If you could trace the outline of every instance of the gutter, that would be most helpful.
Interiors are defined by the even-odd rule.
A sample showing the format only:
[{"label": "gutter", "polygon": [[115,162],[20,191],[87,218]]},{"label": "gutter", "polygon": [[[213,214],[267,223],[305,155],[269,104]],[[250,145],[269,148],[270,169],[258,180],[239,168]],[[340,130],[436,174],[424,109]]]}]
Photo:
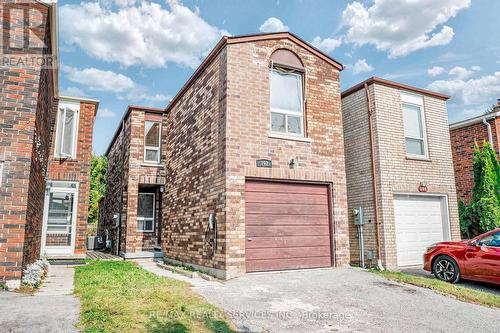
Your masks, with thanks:
[{"label": "gutter", "polygon": [[378,197],[378,189],[376,179],[375,145],[372,120],[372,116],[374,111],[372,105],[372,101],[369,92],[368,88],[368,84],[366,81],[364,84],[364,89],[366,94],[367,100],[368,122],[370,139],[371,163],[372,186],[374,201],[376,236],[377,265],[378,269],[384,270],[381,259],[380,226],[379,206]]}]

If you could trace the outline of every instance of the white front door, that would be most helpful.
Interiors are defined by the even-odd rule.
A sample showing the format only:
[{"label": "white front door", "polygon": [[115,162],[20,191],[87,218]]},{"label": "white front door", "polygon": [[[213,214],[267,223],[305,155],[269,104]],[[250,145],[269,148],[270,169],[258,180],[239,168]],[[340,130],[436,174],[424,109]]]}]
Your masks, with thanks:
[{"label": "white front door", "polygon": [[74,250],[75,244],[78,195],[78,183],[74,182],[58,181],[50,181],[48,189],[45,197],[44,218],[42,238],[41,256],[69,255],[74,254]]},{"label": "white front door", "polygon": [[394,211],[396,238],[397,260],[398,266],[420,265],[423,264],[423,255],[427,247],[434,243],[450,239],[448,216],[448,210],[446,198],[442,196],[420,195],[394,195]]}]

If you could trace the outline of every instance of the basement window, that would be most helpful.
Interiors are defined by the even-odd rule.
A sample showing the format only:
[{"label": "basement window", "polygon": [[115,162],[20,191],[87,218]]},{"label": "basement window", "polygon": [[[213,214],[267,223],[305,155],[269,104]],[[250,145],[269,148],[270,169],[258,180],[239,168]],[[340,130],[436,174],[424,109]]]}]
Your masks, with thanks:
[{"label": "basement window", "polygon": [[302,73],[294,70],[289,70],[276,66],[271,66],[270,73],[270,125],[272,133],[286,135],[304,137],[303,79]]},{"label": "basement window", "polygon": [[155,207],[155,193],[138,193],[137,216],[137,231],[142,232],[154,232]]},{"label": "basement window", "polygon": [[159,122],[149,121],[145,121],[145,130],[144,159],[145,163],[156,163],[156,164],[160,163],[160,133],[161,125]]},{"label": "basement window", "polygon": [[58,111],[56,128],[55,153],[55,157],[60,158],[76,158],[76,150],[78,130],[79,107],[79,103],[60,103]]}]

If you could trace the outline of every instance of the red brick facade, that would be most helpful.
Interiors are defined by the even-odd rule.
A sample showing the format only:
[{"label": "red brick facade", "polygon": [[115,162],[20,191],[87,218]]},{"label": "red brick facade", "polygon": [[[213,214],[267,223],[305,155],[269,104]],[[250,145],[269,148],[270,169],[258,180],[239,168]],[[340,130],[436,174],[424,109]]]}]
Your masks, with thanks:
[{"label": "red brick facade", "polygon": [[[106,196],[100,204],[99,234],[105,236],[107,232],[114,253],[119,254],[127,258],[146,255],[159,245],[158,241],[161,219],[161,204],[162,194],[159,188],[165,184],[165,167],[163,163],[155,165],[144,162],[144,128],[146,120],[162,122],[164,110],[141,107],[131,106],[127,111],[106,153],[107,159]],[[156,203],[154,232],[143,232],[137,231],[137,202],[139,193],[154,193]],[[119,215],[121,219],[121,227],[116,226],[115,215]],[[164,133],[160,142],[163,143]]]},{"label": "red brick facade", "polygon": [[[450,132],[456,183],[456,188],[459,201],[469,204],[472,197],[472,192],[474,185],[473,169],[474,151],[475,141],[482,148],[484,140],[488,141],[488,136],[487,127],[482,121],[483,117],[479,117],[474,121],[465,121],[450,125]],[[500,155],[500,115],[493,116],[497,113],[500,113],[500,107],[496,107],[496,109],[486,118],[491,127],[494,150]]]},{"label": "red brick facade", "polygon": [[[28,49],[24,49],[20,52],[3,47],[0,68],[0,282],[5,282],[13,288],[19,285],[23,269],[41,256],[46,190],[50,180],[69,179],[80,182],[81,191],[78,215],[78,233],[76,251],[82,255],[85,251],[85,226],[87,222],[89,179],[93,122],[96,109],[95,103],[82,103],[78,149],[78,161],[53,161],[53,144],[58,102],[58,78],[57,41],[53,39],[56,35],[52,28],[57,26],[56,4],[47,5],[37,1],[19,1],[15,0],[1,6],[3,21],[2,37],[6,40],[24,41],[28,21],[31,30],[45,45],[33,45],[30,38]],[[52,244],[58,239],[54,238],[48,243]]]},{"label": "red brick facade", "polygon": [[[0,282],[10,280],[19,281],[24,267],[36,260],[39,256],[46,173],[50,142],[50,131],[54,117],[55,108],[53,68],[44,68],[38,64],[27,65],[14,61],[0,65],[0,181]],[[30,53],[36,56],[43,57],[52,55],[52,45],[50,28],[52,16],[50,8],[42,4],[13,1],[17,6],[31,13],[30,20],[32,24],[38,26],[38,35],[48,47]],[[22,15],[4,15],[4,27],[9,25],[11,29],[1,29],[5,37],[22,39],[24,19]],[[18,57],[9,54],[9,59],[20,60],[23,54]]]}]

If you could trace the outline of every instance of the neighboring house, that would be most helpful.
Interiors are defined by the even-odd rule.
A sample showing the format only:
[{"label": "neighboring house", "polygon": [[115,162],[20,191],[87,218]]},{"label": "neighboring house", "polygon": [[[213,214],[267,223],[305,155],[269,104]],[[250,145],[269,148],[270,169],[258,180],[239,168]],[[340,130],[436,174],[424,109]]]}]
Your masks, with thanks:
[{"label": "neighboring house", "polygon": [[113,252],[127,258],[135,258],[161,256],[162,193],[165,185],[165,164],[161,150],[163,138],[162,132],[163,128],[164,109],[158,109],[136,106],[129,106],[106,152],[107,160],[106,195],[100,203],[100,219],[98,233],[104,236]]},{"label": "neighboring house", "polygon": [[458,198],[465,203],[469,204],[472,197],[472,192],[474,185],[473,165],[474,157],[474,145],[476,141],[481,148],[484,141],[492,141],[493,148],[500,157],[500,99],[490,113],[454,123],[449,125],[451,140],[454,166],[456,182],[456,187]]},{"label": "neighboring house", "polygon": [[[224,279],[236,277],[246,272],[336,266],[347,266],[349,262],[349,247],[345,169],[339,74],[343,66],[290,32],[236,37],[223,37],[167,107],[162,122],[161,165],[143,167],[144,152],[156,157],[156,151],[144,146],[145,116],[125,117],[107,153],[109,161],[108,175],[114,175],[108,182],[107,198],[101,211],[105,225],[122,225],[119,245],[121,254],[152,249],[153,241],[144,242],[144,232],[138,232],[137,214],[142,213],[141,227],[151,225],[147,218],[153,217],[155,225],[161,224],[158,241],[168,262],[189,264]],[[151,214],[150,198],[144,197],[144,206],[137,205],[137,193],[156,193],[157,215]],[[123,129],[135,123],[136,132],[125,135]],[[134,164],[134,177],[127,176],[127,168]],[[119,157],[120,145],[126,148],[123,157]],[[165,188],[160,203],[158,189]],[[124,179],[115,179],[115,173],[122,175]],[[135,155],[132,162],[126,162],[130,155]],[[120,202],[122,190],[128,191]],[[127,140],[136,141],[134,145],[126,144]],[[121,201],[127,208],[119,209]],[[140,180],[149,176],[157,179]],[[148,109],[140,114],[148,115]]]},{"label": "neighboring house", "polygon": [[90,170],[92,154],[93,125],[99,102],[91,99],[68,97],[60,97],[57,109],[57,115],[53,126],[51,146],[51,152],[49,156],[48,173],[46,184],[41,256],[49,258],[84,258],[86,254],[86,231],[88,220],[89,197],[90,187]]},{"label": "neighboring house", "polygon": [[[342,92],[342,106],[345,142],[348,200],[349,210],[363,206],[365,214],[364,238],[365,258],[374,258],[366,261],[368,265],[375,265],[380,257],[383,265],[389,268],[422,264],[422,256],[428,246],[438,241],[460,239],[460,232],[446,104],[448,96],[374,77]],[[359,265],[360,252],[357,232],[353,215],[349,214],[351,261]],[[370,132],[369,111],[371,115],[372,142]],[[375,215],[375,205],[379,207]]]},{"label": "neighboring house", "polygon": [[[23,269],[45,254],[60,254],[55,250],[64,248],[63,254],[84,253],[84,238],[87,212],[85,196],[88,196],[88,162],[91,152],[93,116],[97,106],[95,101],[80,103],[80,108],[71,106],[69,112],[62,116],[60,108],[66,110],[67,103],[74,104],[75,99],[59,97],[58,78],[57,3],[49,1],[14,1],[3,5],[4,15],[4,26],[3,37],[18,41],[24,41],[27,19],[22,15],[9,15],[5,13],[31,13],[29,31],[37,36],[44,45],[21,51],[4,52],[0,66],[0,276],[0,282],[14,288],[19,286]],[[78,125],[73,120],[80,113],[79,132],[74,125],[67,131],[56,129],[56,125],[63,128],[60,121]],[[70,206],[70,202],[75,200],[79,186],[80,205]],[[54,150],[60,152],[66,160],[54,158]],[[58,190],[61,186],[68,187],[63,198]],[[67,220],[76,221],[77,214],[79,220],[69,227]],[[59,136],[58,147],[54,147],[55,136]],[[27,54],[32,61],[26,62]],[[77,161],[72,158],[76,152]],[[1,50],[6,51],[6,44]],[[41,62],[41,56],[46,62]]]}]

